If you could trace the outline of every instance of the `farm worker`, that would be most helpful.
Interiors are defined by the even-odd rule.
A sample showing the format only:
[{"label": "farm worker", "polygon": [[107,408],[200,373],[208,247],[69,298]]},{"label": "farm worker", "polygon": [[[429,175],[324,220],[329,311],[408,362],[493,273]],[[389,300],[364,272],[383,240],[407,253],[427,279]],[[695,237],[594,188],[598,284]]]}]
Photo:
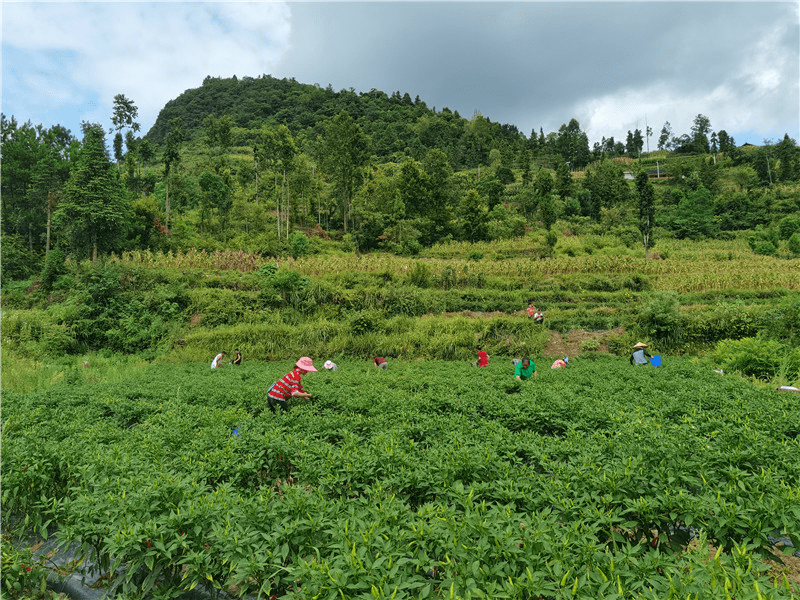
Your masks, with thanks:
[{"label": "farm worker", "polygon": [[302,357],[295,363],[295,368],[280,379],[271,386],[268,391],[268,404],[270,409],[274,414],[276,405],[279,405],[284,411],[288,411],[288,405],[287,403],[290,398],[301,398],[306,399],[311,398],[311,394],[304,390],[301,383],[301,376],[309,372],[316,372],[317,370],[312,363],[312,359],[308,357]]},{"label": "farm worker", "polygon": [[569,363],[569,358],[567,357],[562,358],[564,359],[558,359],[552,364],[551,369],[563,369],[568,367]]},{"label": "farm worker", "polygon": [[544,315],[542,311],[537,309],[533,316],[534,322],[536,324],[541,324],[543,323]]},{"label": "farm worker", "polygon": [[215,369],[222,364],[222,360],[226,354],[224,351],[216,355],[211,364],[211,369]]},{"label": "farm worker", "polygon": [[783,385],[785,386],[780,386],[776,388],[779,391],[787,391],[796,393],[800,393],[800,388],[798,388],[793,386]]},{"label": "farm worker", "polygon": [[240,365],[242,361],[242,357],[241,353],[239,349],[236,349],[235,352],[236,355],[233,361],[231,361],[231,364],[236,365]]},{"label": "farm worker", "polygon": [[477,360],[471,364],[473,366],[480,367],[484,367],[488,366],[489,360],[489,355],[483,350],[481,346],[477,346]]},{"label": "farm worker", "polygon": [[520,362],[516,364],[514,375],[516,379],[523,380],[527,380],[533,377],[537,377],[536,367],[529,357],[524,357]]},{"label": "farm worker", "polygon": [[532,304],[531,304],[527,307],[526,311],[529,317],[529,318],[533,318],[537,311],[536,307]]},{"label": "farm worker", "polygon": [[633,346],[632,353],[630,357],[630,365],[645,365],[649,363],[647,359],[653,357],[646,351],[647,345],[639,341],[637,344]]},{"label": "farm worker", "polygon": [[374,367],[386,370],[388,369],[388,364],[385,358],[381,357],[375,357],[373,360]]},{"label": "farm worker", "polygon": [[323,368],[324,368],[329,371],[337,371],[338,369],[338,365],[330,360],[328,360],[323,364]]}]

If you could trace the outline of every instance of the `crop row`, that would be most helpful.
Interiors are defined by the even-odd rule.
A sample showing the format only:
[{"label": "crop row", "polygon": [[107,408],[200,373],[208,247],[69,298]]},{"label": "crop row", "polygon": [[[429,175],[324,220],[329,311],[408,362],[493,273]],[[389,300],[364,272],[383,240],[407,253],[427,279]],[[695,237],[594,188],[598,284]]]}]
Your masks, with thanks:
[{"label": "crop row", "polygon": [[[771,556],[771,536],[800,536],[800,399],[706,371],[678,358],[662,369],[630,368],[624,360],[577,361],[565,372],[542,369],[539,378],[523,384],[511,379],[508,362],[495,356],[486,370],[447,362],[393,363],[385,373],[358,361],[340,361],[340,371],[308,374],[303,380],[314,397],[276,415],[265,410],[264,389],[291,366],[287,363],[250,364],[211,371],[206,364],[152,365],[143,376],[117,384],[63,385],[30,394],[5,393],[2,428],[3,514],[24,517],[40,533],[50,529],[62,543],[79,544],[120,593],[167,598],[198,585],[234,596],[258,591],[287,598],[566,597],[598,598],[791,597],[791,584],[765,575],[759,555]],[[721,551],[710,561],[705,539]],[[700,546],[688,544],[693,533],[702,536]]]}]

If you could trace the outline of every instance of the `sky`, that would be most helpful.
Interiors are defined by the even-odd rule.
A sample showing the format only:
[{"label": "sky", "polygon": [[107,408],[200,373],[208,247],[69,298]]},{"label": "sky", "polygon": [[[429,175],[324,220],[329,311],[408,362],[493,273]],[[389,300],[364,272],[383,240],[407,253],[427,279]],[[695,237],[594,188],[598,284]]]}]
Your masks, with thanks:
[{"label": "sky", "polygon": [[205,76],[223,77],[268,75],[339,89],[399,91],[424,100],[429,108],[450,108],[468,119],[477,112],[493,122],[513,124],[527,136],[541,129],[546,134],[576,118],[592,144],[606,136],[624,142],[628,131],[653,129],[645,147],[655,151],[660,130],[668,121],[674,135],[689,134],[696,115],[708,116],[712,131],[725,130],[739,144],[781,140],[785,134],[800,141],[800,2],[735,1],[521,2],[373,2],[18,2],[2,0],[2,113],[49,127],[59,123],[79,137],[82,120],[110,126],[114,95],[123,94],[135,102],[142,135],[150,129],[164,104],[190,88],[200,87]]}]

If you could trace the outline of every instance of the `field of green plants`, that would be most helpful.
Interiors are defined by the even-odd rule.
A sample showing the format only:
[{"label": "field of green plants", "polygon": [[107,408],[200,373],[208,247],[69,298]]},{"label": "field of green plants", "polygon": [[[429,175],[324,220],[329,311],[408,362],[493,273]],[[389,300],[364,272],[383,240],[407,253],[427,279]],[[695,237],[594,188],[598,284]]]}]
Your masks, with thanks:
[{"label": "field of green plants", "polygon": [[[88,559],[75,567],[127,598],[174,598],[189,589],[204,588],[215,597],[257,595],[263,598],[564,598],[731,599],[794,598],[800,594],[797,578],[780,565],[775,539],[800,540],[800,397],[713,371],[705,362],[669,357],[662,368],[632,368],[624,357],[574,358],[568,371],[553,371],[539,358],[539,378],[525,383],[513,380],[508,358],[493,356],[488,369],[474,369],[465,362],[391,360],[389,371],[377,371],[365,360],[341,359],[339,371],[307,374],[303,382],[314,398],[297,402],[288,414],[265,411],[265,389],[292,366],[290,362],[252,362],[211,371],[206,363],[130,365],[127,373],[93,380],[78,369],[27,392],[4,389],[2,418],[3,528],[20,527],[79,549]],[[14,584],[4,568],[4,586]]]}]

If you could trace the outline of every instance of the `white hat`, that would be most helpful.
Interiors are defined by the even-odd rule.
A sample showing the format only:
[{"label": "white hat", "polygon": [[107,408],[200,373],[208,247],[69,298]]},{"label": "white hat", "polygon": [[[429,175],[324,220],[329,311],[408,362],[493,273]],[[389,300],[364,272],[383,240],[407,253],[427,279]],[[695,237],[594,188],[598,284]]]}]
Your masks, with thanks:
[{"label": "white hat", "polygon": [[324,363],[323,367],[328,370],[337,370],[337,365],[330,360],[328,360]]}]

